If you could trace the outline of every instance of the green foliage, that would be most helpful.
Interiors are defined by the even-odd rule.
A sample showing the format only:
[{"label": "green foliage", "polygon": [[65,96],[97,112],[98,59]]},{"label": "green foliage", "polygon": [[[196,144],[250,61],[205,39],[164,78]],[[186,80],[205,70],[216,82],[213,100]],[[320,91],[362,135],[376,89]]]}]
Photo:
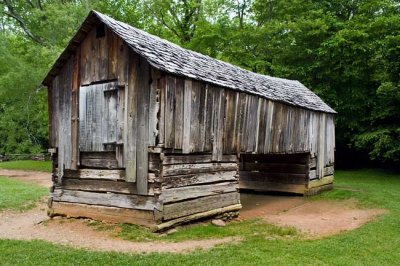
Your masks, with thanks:
[{"label": "green foliage", "polygon": [[[342,0],[329,1],[277,0],[271,1],[251,0],[178,0],[126,0],[104,1],[96,0],[70,1],[52,0],[48,1],[0,1],[0,8],[3,12],[0,27],[0,100],[0,153],[33,153],[45,150],[47,145],[47,123],[46,94],[39,84],[54,61],[90,10],[94,9],[191,49],[232,63],[259,73],[299,80],[320,96],[338,112],[336,123],[337,147],[346,146],[367,151],[372,159],[383,161],[399,161],[400,93],[400,8],[397,0],[348,1]],[[21,19],[22,23],[8,14],[14,11]]]},{"label": "green foliage", "polygon": [[35,206],[38,200],[42,197],[48,194],[48,189],[40,186],[24,183],[24,182],[5,177],[0,177],[0,211],[7,210],[26,210],[31,208]]},{"label": "green foliage", "polygon": [[24,160],[21,160],[17,161],[12,161],[0,162],[0,169],[4,169],[23,170],[37,171],[46,172],[51,172],[52,170],[52,163],[49,161],[42,161]]}]

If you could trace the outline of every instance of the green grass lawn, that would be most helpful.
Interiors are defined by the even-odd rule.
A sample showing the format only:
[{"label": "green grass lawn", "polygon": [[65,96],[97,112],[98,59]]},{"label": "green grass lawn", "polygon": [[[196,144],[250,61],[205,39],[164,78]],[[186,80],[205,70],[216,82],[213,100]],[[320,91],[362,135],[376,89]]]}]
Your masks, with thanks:
[{"label": "green grass lawn", "polygon": [[52,166],[51,161],[42,161],[24,160],[20,160],[18,161],[14,161],[0,162],[0,169],[24,170],[28,170],[46,172],[51,172],[52,168]]},{"label": "green grass lawn", "polygon": [[[70,248],[41,241],[0,240],[0,264],[13,265],[74,265],[78,264],[93,265],[230,265],[302,265],[306,264],[315,265],[400,265],[400,174],[391,173],[379,170],[360,170],[356,171],[337,171],[335,183],[337,188],[320,196],[315,197],[315,200],[324,199],[332,200],[357,199],[362,207],[371,207],[388,209],[388,213],[358,229],[338,235],[317,240],[307,240],[299,236],[290,229],[281,229],[255,221],[232,223],[222,229],[209,226],[191,226],[171,236],[171,240],[185,239],[189,237],[197,238],[217,236],[240,235],[245,239],[240,243],[219,246],[209,251],[197,251],[186,254],[123,254],[111,252],[97,252]],[[128,239],[156,238],[155,236],[138,228],[127,226],[123,231],[121,236]],[[265,237],[270,235],[275,237]]]},{"label": "green grass lawn", "polygon": [[0,177],[0,211],[5,209],[16,210],[26,210],[34,206],[40,198],[48,194],[48,188],[43,188],[45,187],[30,184],[20,181],[5,177]]}]

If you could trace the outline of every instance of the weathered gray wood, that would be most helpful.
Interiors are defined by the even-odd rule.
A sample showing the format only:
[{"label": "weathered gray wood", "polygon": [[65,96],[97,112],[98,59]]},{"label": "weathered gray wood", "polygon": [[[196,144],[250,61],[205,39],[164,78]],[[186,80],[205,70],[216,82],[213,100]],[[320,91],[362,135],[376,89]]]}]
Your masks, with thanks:
[{"label": "weathered gray wood", "polygon": [[175,107],[174,103],[175,99],[175,94],[176,80],[174,77],[168,76],[166,77],[165,100],[165,125],[164,123],[165,128],[164,132],[165,136],[165,148],[174,148],[175,139],[175,127],[174,129],[175,124],[173,122],[175,118]]},{"label": "weathered gray wood", "polygon": [[163,177],[160,181],[163,188],[169,188],[182,187],[196,185],[211,183],[230,181],[234,181],[238,180],[237,175],[237,171],[219,171],[217,172],[213,172],[193,174],[182,175],[168,176]]},{"label": "weathered gray wood", "polygon": [[[165,156],[162,162],[163,165],[176,164],[188,164],[203,163],[212,162],[212,157],[211,153],[210,155],[206,154],[208,155],[165,155]],[[221,161],[222,162],[235,162],[238,160],[237,159],[236,155],[223,155]]]},{"label": "weathered gray wood", "polygon": [[57,202],[53,202],[51,207],[49,211],[49,214],[51,217],[60,215],[63,216],[79,218],[90,218],[96,220],[109,222],[114,223],[127,223],[143,225],[151,228],[155,227],[156,222],[154,219],[154,212],[151,210],[139,210],[122,208],[101,206],[92,205],[75,203]]},{"label": "weathered gray wood", "polygon": [[327,166],[329,167],[324,167],[323,172],[323,176],[330,176],[334,174],[334,166]]},{"label": "weathered gray wood", "polygon": [[126,130],[126,142],[124,146],[126,158],[124,158],[126,169],[126,181],[131,182],[136,182],[137,178],[137,136],[138,138],[137,115],[138,112],[137,107],[137,103],[138,99],[137,94],[137,85],[139,77],[138,75],[139,61],[139,56],[131,52],[129,55],[128,83],[128,89],[125,93],[127,98],[127,122],[125,130]]},{"label": "weathered gray wood", "polygon": [[117,142],[117,114],[118,110],[117,106],[118,97],[117,82],[110,82],[80,87],[80,137],[79,139],[81,151],[98,151],[115,150],[115,145]]},{"label": "weathered gray wood", "polygon": [[159,204],[153,196],[129,195],[125,194],[109,193],[100,193],[83,191],[60,189],[56,188],[52,194],[53,200],[54,201],[85,204],[124,208],[143,210],[150,210],[159,209]]},{"label": "weathered gray wood", "polygon": [[241,203],[240,202],[240,193],[236,192],[229,193],[204,197],[192,200],[184,201],[171,204],[164,205],[163,214],[163,219],[164,221],[180,217],[186,216],[197,213],[204,212]]},{"label": "weathered gray wood", "polygon": [[119,168],[117,159],[116,158],[115,152],[82,152],[81,154],[80,163],[81,167],[95,168],[99,168],[112,169]]},{"label": "weathered gray wood", "polygon": [[124,86],[118,86],[118,95],[117,114],[116,131],[117,129],[116,135],[117,133],[116,142],[117,146],[116,147],[116,158],[118,162],[118,166],[121,167],[125,167],[125,157],[126,157],[124,145],[126,148],[126,142],[127,134],[126,136],[127,129],[125,129],[125,127],[127,123],[127,116],[126,95],[127,87],[126,85]]},{"label": "weathered gray wood", "polygon": [[170,220],[167,222],[162,223],[155,226],[155,231],[160,231],[165,230],[172,227],[192,221],[197,220],[208,217],[211,217],[228,212],[237,211],[241,209],[242,208],[242,204],[234,204],[236,205],[232,205],[225,207],[219,208],[203,212],[190,215],[176,219]]},{"label": "weathered gray wood", "polygon": [[79,164],[79,98],[80,76],[79,74],[80,70],[80,50],[79,47],[73,57],[72,80],[72,86],[71,115],[71,169],[77,169]]},{"label": "weathered gray wood", "polygon": [[174,202],[196,198],[233,192],[237,191],[239,187],[237,182],[223,182],[221,183],[217,183],[204,185],[200,185],[181,187],[175,188],[163,189],[163,190],[159,198],[163,203],[167,203]]},{"label": "weathered gray wood", "polygon": [[160,95],[160,109],[158,123],[158,127],[159,133],[158,138],[159,142],[158,145],[163,146],[165,145],[165,127],[166,115],[165,117],[166,111],[166,76],[162,73],[161,72],[161,76],[158,82],[158,88]]},{"label": "weathered gray wood", "polygon": [[117,67],[118,85],[125,86],[129,81],[129,69],[131,66],[129,48],[127,44],[120,38],[118,36],[117,41],[118,48],[117,51]]},{"label": "weathered gray wood", "polygon": [[307,153],[295,153],[291,154],[243,154],[241,155],[241,159],[246,162],[254,162],[256,161],[262,163],[260,162],[269,163],[289,163],[302,164],[306,164],[308,161],[309,154]]},{"label": "weathered gray wood", "polygon": [[[126,194],[138,194],[137,189],[135,184],[130,182],[124,182],[112,180],[99,180],[76,178],[67,178],[65,177],[62,182],[62,189],[75,190],[87,191],[98,192],[112,192]],[[154,186],[150,186],[149,195],[154,195]]]},{"label": "weathered gray wood", "polygon": [[158,123],[157,115],[159,111],[160,107],[158,87],[158,79],[160,74],[159,71],[152,67],[151,68],[151,77],[150,92],[149,113],[149,130],[148,128],[149,134],[149,146],[156,146],[156,139],[158,135],[157,123]]},{"label": "weathered gray wood", "polygon": [[308,166],[304,164],[296,164],[292,163],[288,164],[282,163],[253,163],[247,162],[245,163],[244,164],[244,170],[249,171],[261,171],[275,173],[279,172],[294,173],[307,173],[308,169]]},{"label": "weathered gray wood", "polygon": [[184,96],[183,117],[183,126],[182,147],[182,152],[184,153],[188,153],[191,151],[190,142],[191,123],[191,118],[192,92],[192,80],[187,79],[185,80],[184,89]]},{"label": "weathered gray wood", "polygon": [[309,173],[309,179],[312,180],[316,179],[317,178],[317,174],[315,168],[314,170],[310,170]]},{"label": "weathered gray wood", "polygon": [[59,111],[60,119],[58,131],[58,171],[59,169],[58,177],[58,181],[61,182],[63,175],[64,169],[71,169],[72,156],[71,143],[71,114],[72,92],[71,85],[72,87],[72,74],[73,62],[72,57],[64,66],[60,74],[60,77],[58,85],[59,91]]},{"label": "weathered gray wood", "polygon": [[237,164],[235,163],[204,163],[200,164],[189,164],[171,165],[167,165],[163,166],[163,176],[180,175],[199,173],[211,172],[220,171],[233,171],[237,170]]},{"label": "weathered gray wood", "polygon": [[239,172],[239,180],[246,181],[272,182],[288,184],[307,184],[309,181],[306,174],[287,173],[283,172],[279,173],[259,172],[241,171],[240,171]]},{"label": "weathered gray wood", "polygon": [[[174,143],[173,148],[176,149],[182,149],[183,128],[184,111],[184,83],[185,83],[184,79],[180,78],[176,78],[175,84],[174,109],[174,117],[173,124],[175,133],[174,136]],[[172,123],[172,121],[168,122],[166,123]]]},{"label": "weathered gray wood", "polygon": [[148,194],[148,150],[149,144],[148,140],[149,130],[149,114],[150,90],[149,86],[150,76],[149,78],[150,71],[150,67],[146,60],[140,59],[139,62],[139,70],[137,73],[139,78],[137,81],[137,87],[136,87],[138,95],[137,108],[137,129],[138,127],[137,134],[137,176],[136,180],[138,193],[144,195]]},{"label": "weathered gray wood", "polygon": [[80,169],[78,170],[65,170],[65,174],[64,172],[65,177],[73,178],[94,179],[99,179],[118,180],[124,180],[125,178],[125,171],[123,170],[114,170],[92,169]]}]

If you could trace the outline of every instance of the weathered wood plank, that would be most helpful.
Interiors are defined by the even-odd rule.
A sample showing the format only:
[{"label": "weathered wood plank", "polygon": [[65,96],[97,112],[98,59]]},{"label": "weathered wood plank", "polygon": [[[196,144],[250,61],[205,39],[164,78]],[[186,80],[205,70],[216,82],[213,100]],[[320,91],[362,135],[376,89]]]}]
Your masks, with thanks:
[{"label": "weathered wood plank", "polygon": [[125,208],[143,210],[152,210],[160,208],[159,204],[153,196],[129,195],[125,194],[109,193],[102,193],[82,191],[73,190],[69,190],[56,188],[52,194],[53,201],[55,201],[86,204],[93,205],[99,205],[103,206]]},{"label": "weathered wood plank", "polygon": [[309,179],[312,180],[316,179],[317,177],[317,173],[315,169],[314,170],[310,170],[309,173]]},{"label": "weathered wood plank", "polygon": [[280,183],[295,184],[307,184],[309,180],[307,178],[306,174],[284,173],[279,173],[255,172],[243,171],[239,171],[239,180],[248,181],[272,182]]},{"label": "weathered wood plank", "polygon": [[334,166],[327,166],[329,167],[324,167],[323,174],[324,178],[326,176],[330,176],[334,174]]},{"label": "weathered wood plank", "polygon": [[73,58],[72,77],[72,90],[71,113],[71,169],[77,169],[79,162],[79,98],[80,76],[80,49],[78,48]]},{"label": "weathered wood plank", "polygon": [[135,80],[138,82],[136,87],[137,91],[137,129],[138,127],[136,140],[137,142],[137,167],[136,165],[137,173],[136,181],[137,183],[137,189],[139,194],[146,195],[148,192],[148,150],[149,144],[148,140],[149,130],[149,114],[150,90],[149,86],[150,76],[149,78],[150,70],[150,66],[147,61],[140,57],[139,64],[139,68],[138,75],[139,79]]},{"label": "weathered wood plank", "polygon": [[174,202],[196,198],[222,194],[237,191],[239,187],[237,182],[223,182],[221,183],[217,183],[205,185],[191,186],[181,187],[175,188],[163,189],[159,199],[163,201],[163,203],[167,203]]},{"label": "weathered wood plank", "polygon": [[313,188],[317,187],[322,186],[333,183],[334,179],[334,176],[332,175],[328,176],[326,176],[321,179],[313,180],[308,183],[308,188]]},{"label": "weathered wood plank", "polygon": [[160,181],[163,188],[169,188],[182,187],[203,184],[220,182],[233,181],[238,181],[237,175],[237,171],[219,171],[217,172],[202,173],[194,174],[180,175],[163,177]]},{"label": "weathered wood plank", "polygon": [[158,88],[160,95],[160,108],[158,122],[158,128],[159,132],[158,139],[159,143],[157,144],[163,147],[165,146],[165,125],[166,119],[165,115],[166,111],[166,82],[166,78],[165,74],[161,73],[161,76],[158,81]]},{"label": "weathered wood plank", "polygon": [[[212,162],[212,155],[182,155],[171,155],[167,154],[167,156],[166,154],[162,163],[163,165],[176,164],[188,164],[203,163]],[[236,162],[237,160],[237,156],[235,155],[223,155],[222,158],[221,162]]]},{"label": "weathered wood plank", "polygon": [[167,165],[163,166],[163,176],[180,175],[211,172],[220,171],[233,171],[237,170],[237,164],[235,163],[203,163],[201,164],[189,164],[171,165]]},{"label": "weathered wood plank", "polygon": [[188,79],[185,79],[184,90],[183,122],[183,126],[182,147],[182,153],[189,153],[191,150],[190,143],[191,121],[191,117],[192,91],[192,80]]},{"label": "weathered wood plank", "polygon": [[296,173],[306,173],[308,170],[308,165],[303,164],[285,163],[254,163],[246,162],[242,165],[244,165],[244,169],[242,170],[249,171],[254,171],[273,172],[277,172]]},{"label": "weathered wood plank", "polygon": [[136,210],[123,208],[111,207],[89,205],[85,204],[73,203],[57,202],[53,202],[49,212],[49,215],[52,217],[61,215],[62,216],[72,217],[77,218],[90,218],[96,220],[109,222],[116,223],[126,223],[137,224],[153,228],[157,222],[154,219],[154,212],[149,210]]},{"label": "weathered wood plank", "polygon": [[[174,110],[174,121],[173,119],[175,135],[174,136],[174,144],[173,148],[176,149],[182,149],[183,129],[184,123],[183,118],[184,120],[184,86],[185,80],[181,78],[176,78],[175,87],[175,95],[174,99],[175,103]],[[166,123],[170,123],[173,121],[169,121]]]},{"label": "weathered wood plank", "polygon": [[211,217],[228,212],[231,212],[239,210],[242,208],[242,204],[234,204],[236,205],[232,205],[225,207],[219,208],[203,212],[190,215],[176,219],[170,220],[170,221],[159,224],[155,227],[155,231],[160,231],[165,230],[172,227],[192,221],[208,217]]},{"label": "weathered wood plank", "polygon": [[81,167],[95,168],[102,169],[115,169],[119,168],[118,162],[116,159],[115,152],[110,152],[88,153],[83,153],[82,151],[81,156],[80,163]]},{"label": "weathered wood plank", "polygon": [[89,169],[80,169],[78,170],[65,170],[65,174],[64,172],[65,177],[73,178],[94,179],[99,179],[118,180],[124,180],[125,178],[125,171],[123,170],[111,170]]},{"label": "weathered wood plank", "polygon": [[149,146],[153,146],[152,147],[156,146],[156,140],[158,135],[158,131],[157,127],[158,121],[157,115],[159,111],[160,107],[159,97],[158,84],[158,79],[160,75],[159,71],[152,67],[151,68],[151,76],[150,93],[149,114]]},{"label": "weathered wood plank", "polygon": [[[98,192],[111,192],[125,194],[138,194],[137,190],[136,185],[130,182],[123,182],[112,180],[99,180],[76,178],[64,178],[62,182],[62,189],[75,190],[87,191]],[[150,186],[149,195],[154,195],[154,186]]]},{"label": "weathered wood plank", "polygon": [[175,98],[175,94],[176,80],[174,77],[168,76],[166,77],[165,110],[165,114],[164,112],[165,120],[165,125],[164,123],[165,129],[164,133],[165,135],[165,148],[174,148],[175,139],[175,125],[173,122],[175,118],[175,104],[174,106]]},{"label": "weathered wood plank", "polygon": [[190,215],[194,214],[208,211],[233,205],[240,203],[240,194],[236,192],[229,193],[200,198],[171,204],[164,205],[163,216],[164,221],[176,218]]},{"label": "weathered wood plank", "polygon": [[128,89],[125,93],[127,98],[127,123],[125,127],[126,133],[126,143],[124,143],[124,146],[126,158],[124,158],[126,170],[126,181],[132,182],[136,182],[137,178],[137,130],[138,132],[137,123],[137,103],[138,99],[137,94],[137,85],[139,77],[138,75],[139,61],[139,56],[131,52],[129,55],[128,85]]},{"label": "weathered wood plank", "polygon": [[309,153],[294,153],[292,154],[241,154],[241,159],[246,162],[253,162],[255,161],[269,163],[291,163],[304,164],[308,162]]}]

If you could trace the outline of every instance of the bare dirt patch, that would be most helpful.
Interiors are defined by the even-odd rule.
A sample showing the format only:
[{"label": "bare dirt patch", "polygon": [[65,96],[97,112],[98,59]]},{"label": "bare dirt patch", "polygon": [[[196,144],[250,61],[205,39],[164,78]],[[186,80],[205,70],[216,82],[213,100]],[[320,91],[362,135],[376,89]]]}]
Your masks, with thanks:
[{"label": "bare dirt patch", "polygon": [[219,239],[184,241],[175,243],[162,241],[144,242],[135,242],[119,239],[113,236],[113,232],[97,231],[93,228],[87,225],[84,220],[63,218],[50,220],[46,214],[46,207],[43,205],[29,211],[22,213],[18,213],[4,212],[0,214],[0,238],[24,240],[31,240],[38,239],[79,248],[104,251],[129,252],[141,253],[160,252],[182,253],[192,251],[198,249],[210,249],[220,244],[225,244],[239,241],[239,239],[230,237]]},{"label": "bare dirt patch", "polygon": [[313,201],[309,199],[301,197],[274,196],[254,194],[241,194],[243,208],[240,215],[241,219],[246,219],[258,217],[262,218],[266,221],[281,226],[286,226],[293,227],[313,238],[328,236],[355,229],[372,220],[379,215],[385,213],[385,210],[379,209],[358,209],[355,201],[348,200],[339,202],[333,201]]},{"label": "bare dirt patch", "polygon": [[50,187],[52,183],[51,179],[51,175],[50,173],[42,172],[31,171],[13,170],[0,169],[0,176],[5,176],[13,178],[22,181],[39,185],[47,187]]},{"label": "bare dirt patch", "polygon": [[[112,234],[115,232],[97,231],[86,224],[84,220],[63,218],[59,219],[50,219],[47,215],[47,206],[43,203],[33,209],[25,212],[16,212],[6,211],[0,212],[0,238],[7,239],[30,240],[38,239],[79,248],[85,248],[93,250],[124,252],[146,253],[155,252],[165,252],[180,253],[189,252],[198,249],[210,249],[220,244],[234,243],[240,241],[240,239],[230,237],[219,239],[184,241],[175,243],[162,241],[144,242],[135,242],[124,240],[117,238]],[[0,169],[0,176],[7,176],[22,181],[47,187],[51,187],[51,176],[49,173],[29,171],[11,170],[6,170]]]}]

